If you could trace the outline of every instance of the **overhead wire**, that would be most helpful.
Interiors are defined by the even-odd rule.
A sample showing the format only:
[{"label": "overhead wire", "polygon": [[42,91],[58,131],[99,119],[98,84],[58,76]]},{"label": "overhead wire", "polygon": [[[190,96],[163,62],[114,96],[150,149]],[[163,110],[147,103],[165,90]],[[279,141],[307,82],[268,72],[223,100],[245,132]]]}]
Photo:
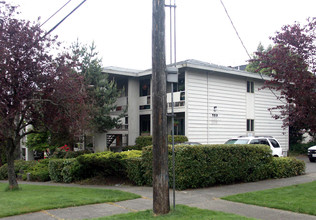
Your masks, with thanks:
[{"label": "overhead wire", "polygon": [[[243,42],[243,41],[240,36],[230,16],[222,0],[220,0],[221,3],[225,11],[227,16],[231,23],[236,33],[236,34],[238,37],[249,58],[249,59],[253,59],[252,58],[249,53]],[[288,104],[286,103],[277,96],[274,91],[270,88],[269,89],[274,96],[281,102],[286,105]],[[261,78],[265,81],[265,79],[263,77],[261,72],[258,72]]]},{"label": "overhead wire", "polygon": [[67,2],[53,14],[40,25],[41,28],[45,23],[46,23],[52,18],[60,11],[69,3],[73,0],[70,0]]},{"label": "overhead wire", "polygon": [[75,11],[85,2],[87,1],[85,0],[84,0],[77,6],[68,14],[59,22],[51,29],[42,37],[42,39],[44,38],[53,31],[66,19]]}]

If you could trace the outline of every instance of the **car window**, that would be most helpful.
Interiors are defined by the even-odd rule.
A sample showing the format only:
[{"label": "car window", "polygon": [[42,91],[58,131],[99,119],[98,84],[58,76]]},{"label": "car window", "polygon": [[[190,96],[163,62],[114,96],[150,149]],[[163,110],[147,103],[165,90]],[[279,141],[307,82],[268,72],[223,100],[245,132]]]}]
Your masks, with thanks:
[{"label": "car window", "polygon": [[270,146],[270,145],[267,139],[259,139],[259,144],[267,145]]},{"label": "car window", "polygon": [[249,140],[247,139],[237,139],[234,144],[247,144]]},{"label": "car window", "polygon": [[254,139],[250,141],[250,144],[259,144],[259,140],[258,139]]},{"label": "car window", "polygon": [[224,143],[226,144],[233,144],[238,140],[236,139],[229,139],[229,140]]},{"label": "car window", "polygon": [[269,140],[275,149],[276,148],[280,148],[280,147],[279,143],[275,140],[273,139],[269,139]]}]

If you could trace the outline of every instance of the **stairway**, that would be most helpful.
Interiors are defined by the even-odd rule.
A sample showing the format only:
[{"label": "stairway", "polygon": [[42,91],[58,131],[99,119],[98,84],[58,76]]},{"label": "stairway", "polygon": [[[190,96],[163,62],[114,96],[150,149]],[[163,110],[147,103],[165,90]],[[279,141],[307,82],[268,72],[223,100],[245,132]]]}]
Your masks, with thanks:
[{"label": "stairway", "polygon": [[116,135],[114,134],[107,134],[107,145],[108,149],[110,146],[116,138]]}]

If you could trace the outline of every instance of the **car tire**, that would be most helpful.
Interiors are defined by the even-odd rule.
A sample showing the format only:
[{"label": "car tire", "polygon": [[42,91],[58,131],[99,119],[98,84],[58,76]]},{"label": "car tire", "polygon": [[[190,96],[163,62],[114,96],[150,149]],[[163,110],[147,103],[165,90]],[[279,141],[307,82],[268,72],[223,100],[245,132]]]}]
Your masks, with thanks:
[{"label": "car tire", "polygon": [[310,162],[315,162],[315,160],[316,158],[309,158]]}]

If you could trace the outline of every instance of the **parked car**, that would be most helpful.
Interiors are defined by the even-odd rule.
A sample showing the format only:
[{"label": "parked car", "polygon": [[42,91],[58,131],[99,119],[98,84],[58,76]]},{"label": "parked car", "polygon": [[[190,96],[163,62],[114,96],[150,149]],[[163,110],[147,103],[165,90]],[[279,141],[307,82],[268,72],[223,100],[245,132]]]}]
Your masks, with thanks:
[{"label": "parked car", "polygon": [[316,144],[315,146],[309,147],[308,150],[308,155],[310,162],[315,162],[316,160]]},{"label": "parked car", "polygon": [[270,148],[272,151],[272,155],[275,157],[283,157],[282,150],[282,149],[279,143],[276,139],[271,136],[249,136],[251,137],[245,136],[239,136],[239,137],[230,139],[224,143],[227,144],[262,144],[270,146]]},{"label": "parked car", "polygon": [[185,142],[181,143],[177,143],[176,145],[203,145],[201,143],[197,142]]}]

